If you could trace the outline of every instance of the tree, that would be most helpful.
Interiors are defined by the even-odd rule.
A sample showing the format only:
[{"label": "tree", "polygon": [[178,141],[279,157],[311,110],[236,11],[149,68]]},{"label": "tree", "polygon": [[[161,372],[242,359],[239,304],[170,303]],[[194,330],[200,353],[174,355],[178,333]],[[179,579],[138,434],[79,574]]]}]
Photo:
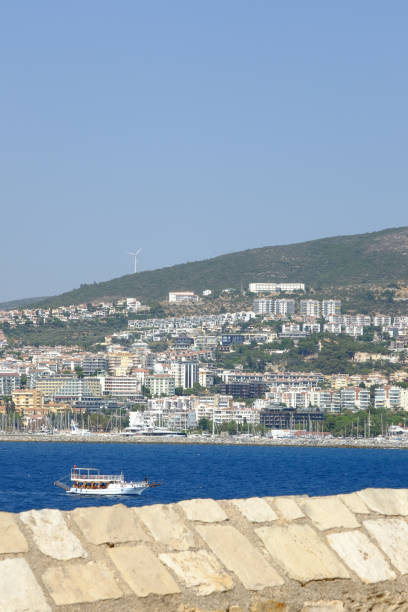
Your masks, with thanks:
[{"label": "tree", "polygon": [[149,388],[144,385],[142,385],[141,390],[142,390],[142,394],[146,397],[150,398],[151,397],[151,393]]},{"label": "tree", "polygon": [[212,427],[212,421],[204,417],[203,417],[199,420],[198,425],[198,429],[200,429],[202,431],[210,431],[210,430]]}]

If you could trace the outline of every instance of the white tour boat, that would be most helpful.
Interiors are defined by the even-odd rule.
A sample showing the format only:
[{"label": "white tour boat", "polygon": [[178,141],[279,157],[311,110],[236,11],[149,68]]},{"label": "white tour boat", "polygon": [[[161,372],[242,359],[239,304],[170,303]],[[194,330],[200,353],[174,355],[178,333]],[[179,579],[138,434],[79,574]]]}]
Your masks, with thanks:
[{"label": "white tour boat", "polygon": [[72,484],[68,485],[59,481],[54,482],[54,485],[64,489],[67,493],[83,495],[130,495],[141,494],[145,490],[149,488],[159,486],[160,483],[153,483],[149,482],[147,477],[142,481],[133,481],[129,482],[125,481],[123,473],[115,475],[109,474],[101,474],[99,469],[95,468],[86,468],[74,466],[71,470],[70,479]]}]

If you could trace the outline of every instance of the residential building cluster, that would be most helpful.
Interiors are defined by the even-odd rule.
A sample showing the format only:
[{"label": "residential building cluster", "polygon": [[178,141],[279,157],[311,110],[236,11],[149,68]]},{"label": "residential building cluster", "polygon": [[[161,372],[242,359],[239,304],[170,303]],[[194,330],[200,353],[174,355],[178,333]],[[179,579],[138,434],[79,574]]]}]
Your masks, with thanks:
[{"label": "residential building cluster", "polygon": [[[117,410],[135,412],[135,406],[144,410],[137,413],[146,425],[153,422],[180,429],[195,427],[201,419],[208,419],[218,424],[234,421],[242,425],[277,424],[299,411],[299,419],[319,418],[326,413],[375,408],[408,410],[408,390],[400,385],[408,379],[407,363],[405,350],[408,346],[408,316],[342,314],[340,300],[329,298],[324,300],[262,297],[254,299],[253,310],[223,313],[131,319],[130,314],[145,309],[137,299],[129,298],[92,306],[71,306],[50,310],[17,310],[0,313],[2,322],[14,326],[30,322],[37,326],[49,317],[83,318],[123,314],[128,315],[127,328],[106,337],[102,350],[95,352],[64,346],[49,347],[22,346],[16,351],[2,340],[0,363],[0,413],[5,414],[12,405],[24,423],[29,424],[62,412],[83,413]],[[368,326],[388,340],[390,350],[385,354],[358,352],[353,356],[356,363],[383,361],[400,365],[387,375],[370,370],[371,374],[351,375],[285,371],[272,364],[262,371],[247,371],[241,363],[227,369],[222,363],[222,355],[234,355],[249,346],[263,346],[272,353],[284,353],[286,344],[278,341],[288,337],[296,344],[302,337],[323,332],[361,336]],[[304,284],[281,284],[276,291],[304,291]],[[173,292],[175,302],[185,300],[180,295],[192,292]]]},{"label": "residential building cluster", "polygon": [[[140,301],[135,298],[124,298],[113,301],[104,301],[93,304],[82,304],[56,307],[47,309],[41,308],[27,309],[0,310],[0,325],[5,323],[12,327],[29,324],[36,326],[47,324],[55,320],[63,322],[76,321],[81,321],[116,316],[120,314],[137,313],[145,312],[149,310],[149,306],[144,306]],[[0,332],[0,348],[5,339],[4,333]]]}]

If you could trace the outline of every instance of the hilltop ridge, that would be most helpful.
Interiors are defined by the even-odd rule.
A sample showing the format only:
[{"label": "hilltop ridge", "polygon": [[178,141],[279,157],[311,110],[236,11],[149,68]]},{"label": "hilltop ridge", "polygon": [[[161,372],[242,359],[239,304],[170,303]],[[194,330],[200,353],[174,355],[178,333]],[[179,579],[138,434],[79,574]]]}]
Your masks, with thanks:
[{"label": "hilltop ridge", "polygon": [[[148,303],[165,299],[170,290],[192,290],[200,293],[203,289],[221,290],[228,287],[239,289],[242,285],[246,289],[249,282],[276,281],[293,281],[304,282],[310,287],[317,289],[388,284],[394,282],[408,282],[408,226],[361,234],[331,237],[287,245],[261,247],[223,255],[208,259],[127,275],[100,283],[82,284],[79,288],[51,297],[31,300],[32,304],[39,303],[45,306],[90,302],[103,298],[136,297]],[[28,305],[31,301],[27,298],[23,304]],[[7,307],[10,302],[0,306]]]}]

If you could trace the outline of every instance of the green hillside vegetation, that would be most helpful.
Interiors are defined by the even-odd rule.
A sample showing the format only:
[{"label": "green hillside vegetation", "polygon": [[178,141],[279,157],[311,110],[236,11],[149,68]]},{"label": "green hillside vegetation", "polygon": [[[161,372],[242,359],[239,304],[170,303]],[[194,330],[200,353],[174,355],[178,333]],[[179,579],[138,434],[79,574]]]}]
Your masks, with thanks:
[{"label": "green hillside vegetation", "polygon": [[164,299],[170,290],[192,290],[199,292],[205,289],[221,290],[225,288],[246,288],[249,282],[276,281],[291,281],[304,282],[318,292],[349,287],[366,286],[379,286],[386,287],[391,283],[408,283],[408,228],[404,227],[357,235],[333,237],[289,245],[264,247],[220,256],[213,258],[125,276],[101,283],[84,284],[78,289],[41,301],[42,305],[63,305],[84,303],[103,298],[112,298],[122,296],[137,297],[147,303]]}]

